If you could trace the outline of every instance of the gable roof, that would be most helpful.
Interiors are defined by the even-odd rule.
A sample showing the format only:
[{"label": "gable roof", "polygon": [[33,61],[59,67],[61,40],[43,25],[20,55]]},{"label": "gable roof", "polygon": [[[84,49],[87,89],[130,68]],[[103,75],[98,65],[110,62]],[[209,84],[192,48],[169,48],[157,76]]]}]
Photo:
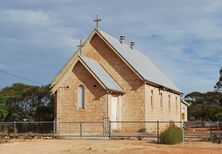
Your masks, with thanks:
[{"label": "gable roof", "polygon": [[128,45],[124,43],[120,43],[119,40],[102,31],[102,30],[97,29],[97,30],[108,43],[110,43],[113,48],[130,64],[133,68],[137,72],[142,76],[144,80],[151,82],[178,92],[181,92],[177,86],[171,81],[154,65],[150,59],[141,52],[134,48],[135,49],[131,49]]},{"label": "gable roof", "polygon": [[182,100],[180,101],[187,106],[190,106],[190,103],[186,102],[188,101]]},{"label": "gable roof", "polygon": [[119,92],[123,93],[124,92],[123,90],[116,82],[105,70],[98,62],[89,58],[85,57],[83,57],[79,56],[80,61],[82,62],[84,66],[86,66],[89,71],[93,74],[93,76],[97,78],[97,80],[99,80],[107,90]]},{"label": "gable roof", "polygon": [[[173,91],[178,93],[182,93],[177,86],[164,75],[151,61],[148,57],[147,57],[141,52],[135,49],[131,49],[126,43],[121,44],[118,39],[115,38],[106,33],[101,30],[96,28],[95,31],[94,29],[83,44],[82,52],[84,49],[84,45],[91,40],[91,38],[95,35],[93,34],[97,34],[105,40],[107,44],[111,46],[118,54],[124,61],[124,62],[128,64],[133,71],[141,78],[149,83],[156,85],[162,86],[169,89],[173,90]],[[64,66],[56,76],[51,83],[52,91],[56,91],[56,86],[63,76],[64,75],[65,75],[68,70],[73,67],[79,54],[80,50],[78,49],[70,59]]]},{"label": "gable roof", "polygon": [[[78,56],[80,52],[80,51],[79,47],[77,50],[68,61],[57,74],[53,79],[50,84],[52,94],[53,93],[54,93],[58,87],[59,83],[64,75],[72,69],[72,66],[73,68],[75,64],[78,59]],[[83,43],[82,51],[84,49],[86,42],[88,42],[96,32],[97,31],[93,30],[88,37]]]}]

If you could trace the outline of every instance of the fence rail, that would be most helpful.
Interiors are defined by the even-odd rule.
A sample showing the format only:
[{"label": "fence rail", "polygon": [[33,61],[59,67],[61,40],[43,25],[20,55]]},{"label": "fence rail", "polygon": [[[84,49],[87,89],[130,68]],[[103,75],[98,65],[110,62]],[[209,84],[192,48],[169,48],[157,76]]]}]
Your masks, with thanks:
[{"label": "fence rail", "polygon": [[0,122],[0,136],[10,136],[14,137],[21,136],[51,136],[82,137],[96,137],[119,138],[131,138],[131,137],[140,139],[145,138],[151,141],[159,142],[160,137],[160,133],[164,130],[169,127],[180,127],[183,129],[184,139],[186,141],[212,141],[215,136],[222,137],[222,122],[200,121],[190,121],[186,122],[176,121],[110,121],[106,119],[102,121],[88,121],[78,122],[56,121],[50,121],[28,122]]},{"label": "fence rail", "polygon": [[81,137],[104,137],[106,136],[105,131],[105,127],[106,127],[104,122],[102,120],[101,122],[97,121],[95,122],[59,122],[58,125],[59,125],[57,129],[57,134],[59,134],[61,136],[69,136],[76,137],[74,136]]},{"label": "fence rail", "polygon": [[55,125],[54,121],[48,121],[30,122],[19,122],[13,121],[15,122],[0,122],[0,135],[3,136],[14,136],[12,137],[24,135],[35,136],[40,135],[42,136],[47,135],[53,135],[55,132],[54,127],[55,129],[54,123]]}]

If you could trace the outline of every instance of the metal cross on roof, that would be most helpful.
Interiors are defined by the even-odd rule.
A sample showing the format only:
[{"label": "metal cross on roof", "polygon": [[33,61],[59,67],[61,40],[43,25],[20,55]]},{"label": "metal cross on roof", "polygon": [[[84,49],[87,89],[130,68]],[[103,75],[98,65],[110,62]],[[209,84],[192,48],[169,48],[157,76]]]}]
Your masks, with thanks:
[{"label": "metal cross on roof", "polygon": [[80,44],[77,46],[80,50],[80,56],[81,54],[83,45],[82,40],[80,40]]},{"label": "metal cross on roof", "polygon": [[99,15],[96,15],[96,19],[94,19],[94,22],[96,22],[96,28],[100,27],[99,26],[99,22],[102,20],[97,16]]}]

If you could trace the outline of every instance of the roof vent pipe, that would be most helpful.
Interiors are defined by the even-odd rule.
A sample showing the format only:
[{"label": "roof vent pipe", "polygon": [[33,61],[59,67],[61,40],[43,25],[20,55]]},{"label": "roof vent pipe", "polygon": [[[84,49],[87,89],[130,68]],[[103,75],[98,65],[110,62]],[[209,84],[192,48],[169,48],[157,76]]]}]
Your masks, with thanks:
[{"label": "roof vent pipe", "polygon": [[120,41],[119,39],[120,43],[124,43],[125,39],[125,37],[126,36],[122,35],[120,37]]},{"label": "roof vent pipe", "polygon": [[131,41],[130,46],[131,49],[134,49],[135,45],[135,42],[133,41]]}]

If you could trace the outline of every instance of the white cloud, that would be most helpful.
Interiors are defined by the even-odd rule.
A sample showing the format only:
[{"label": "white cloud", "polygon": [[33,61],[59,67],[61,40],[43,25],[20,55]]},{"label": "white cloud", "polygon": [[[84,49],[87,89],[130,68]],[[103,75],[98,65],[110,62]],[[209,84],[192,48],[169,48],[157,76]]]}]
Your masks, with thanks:
[{"label": "white cloud", "polygon": [[[57,64],[55,69],[58,71],[75,49],[79,39],[85,38],[89,33],[91,28],[94,27],[93,18],[98,13],[102,18],[101,26],[103,30],[115,36],[125,33],[127,41],[136,40],[136,46],[151,58],[157,66],[161,68],[185,93],[195,90],[200,90],[202,91],[211,90],[218,77],[218,71],[222,63],[222,29],[221,12],[222,2],[219,0],[191,0],[181,1],[175,0],[167,1],[163,0],[149,1],[145,0],[129,2],[125,0],[121,1],[104,1],[100,0],[92,1],[73,1],[69,0],[57,1],[47,0],[43,2],[35,0],[21,0],[20,3],[10,3],[6,1],[0,6],[0,22],[1,26],[0,33],[0,44],[7,59],[14,59],[19,67],[31,70],[33,66],[29,68],[21,62],[26,57],[31,58],[40,56],[40,60],[48,59],[51,65]],[[42,68],[36,71],[42,71]],[[45,78],[48,79],[48,73]],[[48,67],[44,67],[46,71]]]},{"label": "white cloud", "polygon": [[[77,39],[72,37],[72,34],[75,34],[75,28],[68,28],[65,26],[61,25],[59,19],[58,19],[52,15],[51,15],[46,12],[41,11],[23,10],[2,10],[4,11],[0,11],[0,23],[4,23],[6,25],[4,30],[3,28],[2,31],[8,30],[8,33],[6,35],[0,36],[0,39],[4,39],[8,40],[8,37],[18,43],[25,44],[29,43],[29,45],[33,45],[37,47],[43,47],[63,49],[65,48],[67,52],[76,45],[78,40]],[[9,29],[11,25],[13,25],[13,29]],[[56,52],[56,50],[52,51],[52,50],[47,51],[50,52]],[[15,35],[16,32],[17,38]]]},{"label": "white cloud", "polygon": [[1,21],[6,21],[10,20],[12,22],[26,24],[38,25],[47,24],[49,22],[50,18],[47,14],[41,11],[22,10],[4,10],[0,12],[0,17]]}]

